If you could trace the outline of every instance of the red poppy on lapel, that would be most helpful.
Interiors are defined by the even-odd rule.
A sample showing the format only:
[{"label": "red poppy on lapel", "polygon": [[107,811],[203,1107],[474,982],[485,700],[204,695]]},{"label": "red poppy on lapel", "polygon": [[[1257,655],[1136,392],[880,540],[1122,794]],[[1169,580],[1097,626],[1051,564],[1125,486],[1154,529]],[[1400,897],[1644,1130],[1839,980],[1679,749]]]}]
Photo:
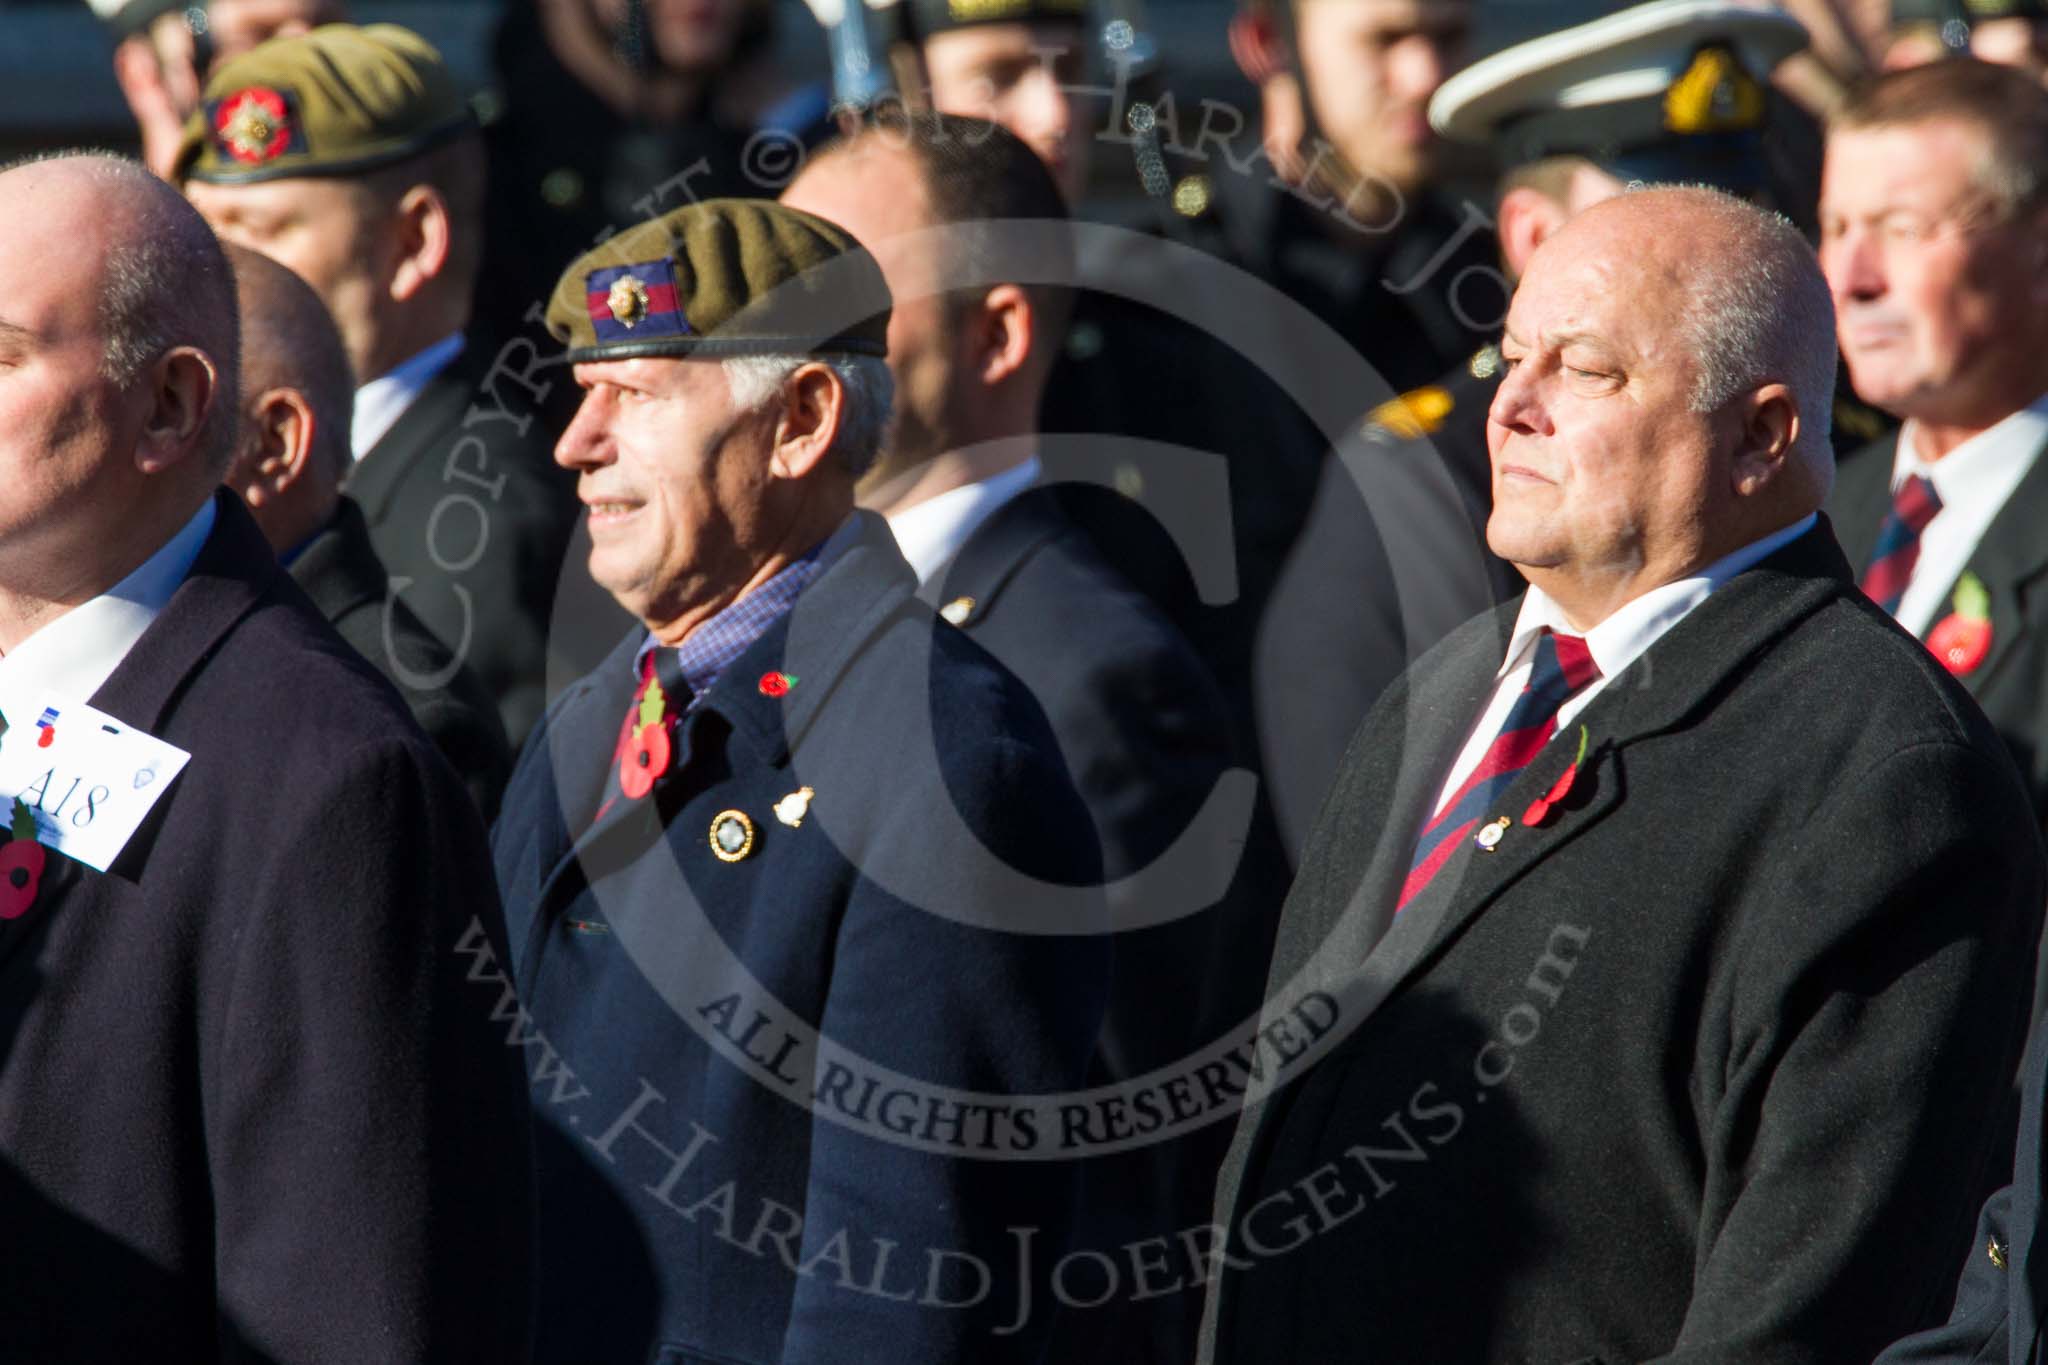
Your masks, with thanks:
[{"label": "red poppy on lapel", "polygon": [[1937,624],[1928,637],[1928,647],[1952,674],[1960,676],[1973,671],[1982,664],[1990,649],[1994,636],[1990,615],[1990,597],[1985,585],[1973,572],[1965,571],[1952,598],[1952,613]]},{"label": "red poppy on lapel", "polygon": [[667,726],[658,722],[640,729],[629,745],[620,765],[620,787],[626,796],[635,800],[645,797],[668,768],[673,756]]},{"label": "red poppy on lapel", "polygon": [[17,797],[14,802],[11,838],[0,846],[0,921],[18,918],[32,908],[46,860],[45,848],[37,841],[34,818],[26,804]]},{"label": "red poppy on lapel", "polygon": [[759,682],[759,691],[764,695],[774,698],[783,697],[797,681],[796,677],[779,671],[770,671],[762,676]]},{"label": "red poppy on lapel", "polygon": [[1573,788],[1588,747],[1588,731],[1581,725],[1578,749],[1571,764],[1542,796],[1531,803],[1525,812],[1522,821],[1525,826],[1538,827],[1547,820],[1554,806],[1564,800]]}]

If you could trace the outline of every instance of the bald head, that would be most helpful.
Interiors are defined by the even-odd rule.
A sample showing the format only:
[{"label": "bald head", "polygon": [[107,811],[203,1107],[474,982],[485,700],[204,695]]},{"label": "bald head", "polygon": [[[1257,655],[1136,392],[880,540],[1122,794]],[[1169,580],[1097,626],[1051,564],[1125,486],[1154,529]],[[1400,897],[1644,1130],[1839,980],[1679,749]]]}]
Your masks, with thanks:
[{"label": "bald head", "polygon": [[1834,373],[1833,320],[1829,293],[1812,251],[1787,221],[1732,197],[1702,188],[1632,192],[1585,210],[1537,249],[1511,304],[1502,351],[1511,367],[1488,414],[1495,494],[1488,541],[1564,607],[1573,624],[1588,630],[1635,596],[1691,575],[1819,509],[1830,489],[1833,467],[1828,435]]},{"label": "bald head", "polygon": [[229,456],[234,426],[238,345],[233,289],[224,257],[201,219],[168,187],[131,163],[100,154],[72,154],[0,167],[0,356],[10,378],[0,395],[0,651],[37,621],[103,592],[162,546],[211,496]]},{"label": "bald head", "polygon": [[[271,390],[292,390],[302,395],[316,423],[311,439],[308,476],[329,489],[337,488],[352,466],[352,454],[348,440],[355,384],[340,334],[318,295],[296,274],[259,252],[229,244],[225,249],[234,273],[245,356],[241,381],[245,411],[255,408]],[[249,433],[245,430],[241,448],[247,450]]]}]

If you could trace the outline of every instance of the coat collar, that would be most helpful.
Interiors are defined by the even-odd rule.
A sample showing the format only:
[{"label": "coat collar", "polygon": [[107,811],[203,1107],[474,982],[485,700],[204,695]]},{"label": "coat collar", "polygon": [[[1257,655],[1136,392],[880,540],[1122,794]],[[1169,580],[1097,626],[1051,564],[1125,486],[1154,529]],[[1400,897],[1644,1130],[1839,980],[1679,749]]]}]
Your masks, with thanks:
[{"label": "coat collar", "polygon": [[[1428,945],[1405,964],[1396,981],[1404,981],[1527,871],[1617,808],[1621,802],[1618,757],[1631,745],[1679,727],[1706,707],[1751,660],[1819,609],[1856,589],[1826,516],[1810,531],[1721,587],[1603,690],[1578,719],[1590,742],[1571,800],[1542,828],[1523,828],[1521,813],[1569,768],[1576,746],[1559,743],[1546,749],[1508,788],[1487,820],[1506,814],[1513,823],[1492,852],[1469,851],[1401,915],[1403,933]],[[1413,742],[1398,747],[1429,758],[1405,763],[1388,784],[1394,794],[1375,856],[1368,866],[1348,936],[1357,939],[1384,925],[1409,863],[1421,811],[1493,681],[1505,635],[1515,619],[1511,603],[1460,631],[1427,676],[1418,677],[1407,695]],[[1451,705],[1420,708],[1412,698],[1424,688],[1441,689]]]},{"label": "coat collar", "polygon": [[472,337],[458,356],[431,377],[390,428],[356,464],[345,483],[346,492],[360,504],[368,522],[383,521],[407,473],[423,453],[438,449],[440,436],[458,423],[477,394],[490,357]]},{"label": "coat collar", "polygon": [[949,564],[918,590],[918,597],[929,604],[971,599],[973,606],[956,624],[969,627],[983,617],[1031,555],[1071,526],[1059,507],[1055,490],[1041,487],[1024,491],[995,511],[971,534]]},{"label": "coat collar", "polygon": [[1842,549],[1853,570],[1860,571],[1870,560],[1878,533],[1891,503],[1891,479],[1896,458],[1898,433],[1894,432],[1862,448],[1839,462],[1835,488],[1829,502],[1829,511],[1838,526]]},{"label": "coat collar", "polygon": [[[680,767],[696,744],[708,742],[707,727],[724,724],[766,764],[783,766],[862,650],[911,602],[915,581],[881,517],[860,511],[854,533],[786,615],[722,673],[680,729],[675,760]],[[635,830],[643,843],[658,833],[654,801],[616,799],[610,762],[636,683],[632,662],[645,633],[637,630],[620,642],[597,670],[567,692],[547,726],[546,737],[560,811],[572,832],[570,847],[549,873],[541,893],[546,902],[568,870],[623,830]],[[758,686],[762,675],[773,669],[796,676],[798,684],[782,697],[769,697]]]},{"label": "coat collar", "polygon": [[324,618],[331,623],[362,605],[383,603],[388,591],[388,576],[373,547],[362,509],[345,494],[325,527],[308,542],[287,571],[306,593]]}]

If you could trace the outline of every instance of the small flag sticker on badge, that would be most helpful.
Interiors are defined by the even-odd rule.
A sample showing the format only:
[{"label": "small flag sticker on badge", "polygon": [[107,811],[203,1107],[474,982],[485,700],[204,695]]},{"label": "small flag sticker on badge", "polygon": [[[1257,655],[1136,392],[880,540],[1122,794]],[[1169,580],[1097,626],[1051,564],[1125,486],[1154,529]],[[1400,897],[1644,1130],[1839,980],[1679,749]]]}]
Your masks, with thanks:
[{"label": "small flag sticker on badge", "polygon": [[55,707],[46,707],[36,723],[39,730],[38,747],[47,748],[54,742],[54,726],[59,714]]}]

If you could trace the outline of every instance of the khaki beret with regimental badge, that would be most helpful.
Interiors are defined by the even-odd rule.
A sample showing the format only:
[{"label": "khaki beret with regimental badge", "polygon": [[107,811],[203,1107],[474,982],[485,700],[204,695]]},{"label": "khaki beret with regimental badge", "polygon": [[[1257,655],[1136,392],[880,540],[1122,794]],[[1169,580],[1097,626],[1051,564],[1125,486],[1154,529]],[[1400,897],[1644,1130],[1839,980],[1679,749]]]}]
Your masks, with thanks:
[{"label": "khaki beret with regimental badge", "polygon": [[825,220],[767,200],[723,199],[683,207],[613,236],[569,265],[553,292],[545,318],[551,335],[566,344],[568,363],[649,357],[834,354],[885,356],[891,295],[873,258],[848,232]]},{"label": "khaki beret with regimental badge", "polygon": [[399,26],[330,24],[304,34],[272,39],[222,64],[208,80],[200,107],[187,122],[172,179],[234,185],[294,177],[357,175],[414,156],[476,125],[472,111],[438,52],[421,37]]}]

